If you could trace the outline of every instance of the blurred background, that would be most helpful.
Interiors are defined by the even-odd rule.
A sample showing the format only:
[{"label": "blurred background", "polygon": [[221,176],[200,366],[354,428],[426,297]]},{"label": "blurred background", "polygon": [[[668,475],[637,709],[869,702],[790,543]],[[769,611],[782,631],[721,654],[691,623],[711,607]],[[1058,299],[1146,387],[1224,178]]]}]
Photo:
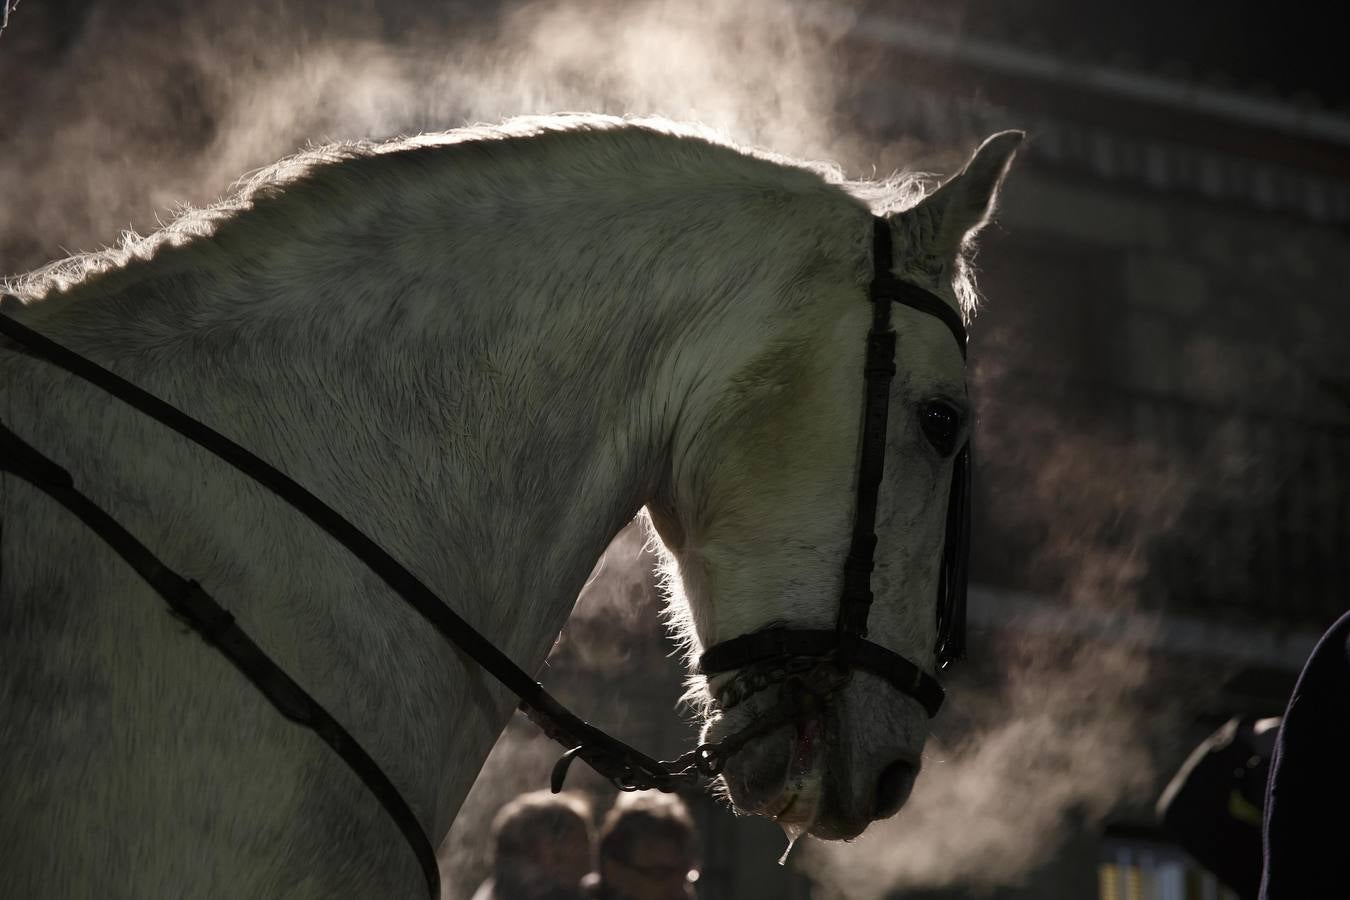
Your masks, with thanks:
[{"label": "blurred background", "polygon": [[[240,175],[311,143],[443,129],[520,114],[573,110],[660,115],[708,123],[741,142],[839,163],[855,179],[905,169],[949,176],[988,133],[1013,126],[1030,133],[975,262],[985,303],[971,330],[978,462],[969,662],[955,668],[914,796],[902,813],[849,845],[804,844],[780,867],[785,840],[773,823],[737,818],[707,795],[686,795],[700,832],[702,898],[1028,898],[1216,900],[1227,893],[1158,828],[1153,803],[1192,747],[1232,715],[1278,715],[1316,638],[1350,603],[1350,233],[1350,90],[1333,30],[1258,0],[808,2],[799,0],[476,3],[421,0],[23,0],[0,35],[0,273],[15,274],[71,252],[112,243],[123,228],[150,231],[180,203],[210,203]],[[603,558],[540,679],[584,716],[655,756],[674,757],[696,739],[688,712],[675,710],[683,675],[664,631],[644,533],[635,522]],[[498,743],[441,852],[449,898],[467,898],[489,868],[491,816],[516,793],[543,787],[557,750],[517,716]],[[605,809],[614,793],[578,766],[571,781]]]}]

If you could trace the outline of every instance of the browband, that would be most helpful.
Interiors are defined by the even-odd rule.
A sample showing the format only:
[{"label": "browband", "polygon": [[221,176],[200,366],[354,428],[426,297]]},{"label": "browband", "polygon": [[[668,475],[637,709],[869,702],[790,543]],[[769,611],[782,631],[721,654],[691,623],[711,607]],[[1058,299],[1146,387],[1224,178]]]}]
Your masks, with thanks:
[{"label": "browband", "polygon": [[[960,315],[951,305],[929,291],[896,278],[888,266],[876,265],[869,300],[883,299],[909,307],[937,318],[946,325],[956,340],[964,360],[967,353],[967,331]],[[873,248],[874,260],[892,260],[890,228],[879,218],[873,230]]]}]

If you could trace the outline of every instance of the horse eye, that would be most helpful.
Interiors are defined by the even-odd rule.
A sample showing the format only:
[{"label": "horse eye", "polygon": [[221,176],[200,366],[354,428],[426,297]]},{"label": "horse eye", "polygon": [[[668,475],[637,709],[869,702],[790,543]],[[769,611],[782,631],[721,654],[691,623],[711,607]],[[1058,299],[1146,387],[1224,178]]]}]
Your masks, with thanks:
[{"label": "horse eye", "polygon": [[941,456],[947,456],[954,452],[960,425],[960,416],[956,410],[944,402],[935,401],[923,405],[919,411],[919,421],[925,437]]}]

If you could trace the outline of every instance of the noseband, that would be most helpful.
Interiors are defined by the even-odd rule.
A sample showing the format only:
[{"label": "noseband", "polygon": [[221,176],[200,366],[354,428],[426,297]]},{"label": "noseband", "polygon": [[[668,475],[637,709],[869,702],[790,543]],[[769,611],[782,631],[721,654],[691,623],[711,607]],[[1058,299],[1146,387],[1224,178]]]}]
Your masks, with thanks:
[{"label": "noseband", "polygon": [[[5,315],[7,296],[0,295],[0,334],[28,353],[88,381],[194,442],[268,488],[342,544],[448,640],[521,699],[521,709],[554,740],[569,748],[554,768],[552,786],[558,792],[572,759],[581,758],[622,790],[672,790],[703,777],[717,777],[726,759],[752,738],[803,712],[800,704],[780,704],[775,714],[716,744],[705,744],[671,762],[658,762],[576,717],[384,550],[317,497],[256,455],[162,400]],[[882,474],[890,381],[895,372],[890,306],[896,302],[937,317],[949,327],[965,355],[965,331],[959,316],[939,297],[895,279],[891,272],[891,243],[886,220],[874,216],[873,324],[867,340],[865,411],[855,520],[837,626],[832,632],[779,628],[744,635],[709,648],[699,663],[707,675],[738,669],[759,673],[766,666],[831,668],[834,690],[852,668],[873,672],[917,700],[934,716],[944,698],[940,684],[917,665],[866,639],[873,563],[877,493]],[[0,422],[0,472],[12,473],[58,502],[96,533],[168,602],[171,612],[232,663],[286,718],[315,732],[356,772],[398,827],[413,850],[433,898],[440,897],[436,856],[414,813],[376,763],[330,714],[275,664],[200,584],[173,571],[76,486],[71,474]],[[936,656],[940,667],[964,655],[966,563],[969,544],[969,445],[956,457],[938,599]]]},{"label": "noseband", "polygon": [[[862,670],[878,676],[919,702],[931,718],[937,714],[945,693],[937,679],[913,662],[867,639],[867,618],[873,601],[871,581],[876,543],[875,524],[878,493],[883,474],[890,387],[895,372],[895,334],[891,325],[891,305],[900,304],[938,318],[951,332],[965,359],[967,335],[961,318],[952,307],[934,294],[896,279],[892,272],[892,247],[889,227],[883,218],[873,217],[873,275],[869,298],[873,308],[864,367],[866,383],[853,533],[844,566],[843,586],[836,626],[832,631],[776,627],[742,635],[714,645],[702,654],[697,667],[705,676],[738,672],[714,694],[722,708],[729,708],[752,693],[827,662],[840,671]],[[970,524],[970,450],[968,442],[955,457],[936,607],[937,638],[933,652],[939,669],[964,656],[966,595]]]}]

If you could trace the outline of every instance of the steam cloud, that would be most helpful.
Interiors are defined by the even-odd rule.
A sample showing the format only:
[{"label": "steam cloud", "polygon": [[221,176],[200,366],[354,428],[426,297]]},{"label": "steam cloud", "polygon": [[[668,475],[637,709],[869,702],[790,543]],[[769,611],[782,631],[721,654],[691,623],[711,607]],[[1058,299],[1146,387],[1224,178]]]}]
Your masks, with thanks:
[{"label": "steam cloud", "polygon": [[[0,146],[0,271],[19,272],[76,248],[108,243],[121,227],[154,228],[154,211],[215,199],[238,176],[310,142],[383,136],[560,110],[653,114],[704,121],[739,140],[803,157],[830,157],[849,167],[915,156],[916,144],[885,145],[856,131],[839,112],[841,99],[873,74],[867,64],[840,51],[851,4],[835,4],[806,24],[799,2],[595,2],[453,5],[316,0],[244,5],[216,0],[177,4],[126,0],[116,3],[24,5],[0,43],[0,120],[8,125]],[[999,646],[1001,677],[990,683],[957,685],[950,706],[966,719],[936,736],[911,806],[852,846],[814,845],[805,861],[827,896],[881,897],[901,886],[1013,881],[1052,853],[1069,822],[1099,816],[1152,779],[1140,698],[1150,662],[1140,651],[1087,646],[1068,636],[1062,641],[1006,638]],[[1035,564],[1091,582],[1056,586],[1066,596],[1114,604],[1128,601],[1141,576],[1140,542],[1110,540],[1082,523],[1103,521],[1103,508],[1133,516],[1125,531],[1162,518],[1179,502],[1178,475],[1127,451],[1075,442],[1050,418],[1032,442],[1008,432],[983,454],[1027,467],[1027,496],[1000,499],[1000,506],[1048,528]],[[632,549],[630,531],[604,560],[557,653],[574,653],[595,666],[618,665],[616,628],[648,633],[655,625],[632,598],[652,594],[650,557]],[[487,856],[486,822],[509,796],[544,783],[555,748],[514,723],[495,750],[442,851],[451,868],[482,872]],[[1084,497],[1076,516],[1065,516],[1062,497],[1087,485],[1117,484],[1142,473],[1129,496]],[[452,873],[448,897],[473,887]],[[1118,472],[1101,471],[1114,453]],[[79,15],[74,28],[57,19]]]},{"label": "steam cloud", "polygon": [[129,221],[148,229],[153,210],[212,200],[240,175],[310,143],[440,129],[519,114],[571,110],[653,114],[703,121],[743,141],[806,157],[827,155],[845,162],[875,160],[867,141],[842,129],[833,112],[840,91],[869,73],[831,58],[836,35],[805,26],[792,1],[766,0],[742,3],[604,2],[419,5],[404,3],[308,2],[241,5],[217,0],[182,5],[133,1],[33,8],[34,21],[16,20],[0,62],[7,90],[0,94],[0,117],[11,124],[0,169],[0,268],[18,272],[75,248],[105,243]]},{"label": "steam cloud", "polygon": [[899,887],[940,887],[952,884],[987,888],[1016,882],[1062,847],[1074,828],[1097,822],[1125,796],[1151,788],[1154,776],[1150,755],[1141,740],[1142,713],[1135,695],[1148,672],[1147,660],[1124,648],[1102,650],[1073,642],[1068,653],[1046,658],[1047,645],[1005,647],[1002,662],[1015,674],[1002,689],[979,693],[957,690],[949,700],[976,722],[959,740],[949,743],[936,734],[925,752],[925,769],[908,804],[896,818],[875,824],[854,844],[809,844],[807,865],[826,887],[821,896],[881,900]]}]

